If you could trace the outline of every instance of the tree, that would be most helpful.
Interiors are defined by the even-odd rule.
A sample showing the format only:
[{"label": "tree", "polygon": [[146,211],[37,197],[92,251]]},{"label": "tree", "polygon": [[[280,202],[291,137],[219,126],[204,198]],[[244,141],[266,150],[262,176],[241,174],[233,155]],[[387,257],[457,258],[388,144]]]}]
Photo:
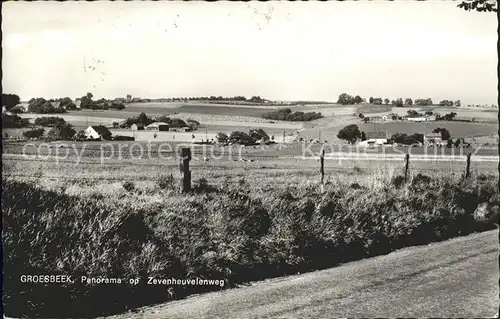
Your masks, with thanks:
[{"label": "tree", "polygon": [[150,124],[153,123],[153,120],[147,116],[144,112],[142,112],[138,115],[136,124],[144,124],[142,125],[146,126]]},{"label": "tree", "polygon": [[228,142],[229,140],[229,136],[226,134],[222,132],[220,132],[216,134],[216,139],[218,143],[224,144]]},{"label": "tree", "polygon": [[362,131],[361,134],[361,140],[363,141],[367,140],[366,135],[364,131]]},{"label": "tree", "polygon": [[426,99],[416,99],[414,102],[415,105],[422,106],[429,106],[433,104],[432,99],[428,98]]},{"label": "tree", "polygon": [[357,125],[353,124],[351,124],[341,129],[337,135],[338,138],[341,139],[345,140],[349,143],[353,144],[355,143],[357,139],[361,138],[361,133]]},{"label": "tree", "polygon": [[59,140],[68,140],[73,139],[74,136],[76,132],[73,128],[71,124],[67,123],[66,124],[52,128],[47,134],[47,135],[50,139]]},{"label": "tree", "polygon": [[466,11],[490,12],[497,12],[497,1],[495,0],[466,0],[457,5],[457,7],[464,9]]},{"label": "tree", "polygon": [[255,144],[256,141],[249,135],[247,133],[238,131],[235,131],[231,133],[229,137],[229,141],[232,143],[237,143],[243,145],[251,145]]},{"label": "tree", "polygon": [[406,98],[404,104],[411,106],[413,105],[413,102],[411,98]]},{"label": "tree", "polygon": [[452,112],[450,113],[448,113],[443,116],[442,119],[446,121],[452,121],[454,119],[457,114],[458,113]]},{"label": "tree", "polygon": [[386,105],[390,103],[390,100],[387,98],[384,99],[384,104],[386,104]]},{"label": "tree", "polygon": [[461,106],[461,102],[462,101],[459,100],[455,101],[455,105],[456,107],[460,107]]},{"label": "tree", "polygon": [[197,130],[200,125],[201,124],[197,121],[192,119],[187,119],[186,121],[186,125],[193,131]]},{"label": "tree", "polygon": [[403,105],[403,100],[402,98],[398,98],[395,102],[395,106],[398,107],[402,107]]},{"label": "tree", "polygon": [[354,103],[357,104],[359,104],[363,102],[363,99],[358,95],[356,95],[354,99]]},{"label": "tree", "polygon": [[435,129],[434,128],[433,133],[440,133],[441,135],[442,140],[450,140],[450,138],[451,136],[449,131],[445,128],[439,128],[439,127]]},{"label": "tree", "polygon": [[76,106],[71,99],[72,98],[67,97],[60,99],[60,106],[68,110],[72,110],[76,109]]},{"label": "tree", "polygon": [[369,103],[372,104],[373,104],[374,100],[374,98],[372,97],[369,98]]},{"label": "tree", "polygon": [[65,113],[66,111],[63,107],[59,106],[58,108],[55,108],[51,102],[46,100],[43,98],[37,98],[35,99],[31,99],[29,102],[28,107],[28,111],[34,113],[44,114],[61,113]]},{"label": "tree", "polygon": [[409,145],[416,143],[423,143],[423,134],[421,134],[417,133],[412,135],[408,135],[404,133],[395,133],[391,138],[391,140],[395,142],[395,143]]},{"label": "tree", "polygon": [[262,115],[263,118],[272,120],[291,121],[309,121],[324,117],[320,112],[306,112],[306,113],[298,111],[292,113],[291,108],[283,108],[276,111],[267,113]]},{"label": "tree", "polygon": [[249,132],[250,137],[256,141],[261,140],[265,142],[269,141],[269,139],[270,139],[268,135],[264,130],[260,128],[261,129],[251,129]]},{"label": "tree", "polygon": [[13,107],[20,103],[20,98],[18,95],[14,94],[2,94],[2,106],[5,106],[7,110],[9,110]]},{"label": "tree", "polygon": [[343,94],[340,94],[338,99],[337,104],[347,105],[350,104],[354,104],[354,97],[346,93],[341,93]]},{"label": "tree", "polygon": [[36,128],[34,129],[33,129],[26,131],[23,132],[23,136],[27,138],[38,138],[44,135],[44,129],[42,128]]},{"label": "tree", "polygon": [[407,112],[408,116],[416,116],[420,114],[415,110],[408,110]]}]

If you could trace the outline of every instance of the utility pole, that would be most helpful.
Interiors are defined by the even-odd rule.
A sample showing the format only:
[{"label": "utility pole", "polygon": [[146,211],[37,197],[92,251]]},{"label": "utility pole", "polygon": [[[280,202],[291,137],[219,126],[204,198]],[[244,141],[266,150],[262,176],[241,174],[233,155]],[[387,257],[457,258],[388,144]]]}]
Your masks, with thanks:
[{"label": "utility pole", "polygon": [[318,142],[321,142],[321,129],[318,129]]}]

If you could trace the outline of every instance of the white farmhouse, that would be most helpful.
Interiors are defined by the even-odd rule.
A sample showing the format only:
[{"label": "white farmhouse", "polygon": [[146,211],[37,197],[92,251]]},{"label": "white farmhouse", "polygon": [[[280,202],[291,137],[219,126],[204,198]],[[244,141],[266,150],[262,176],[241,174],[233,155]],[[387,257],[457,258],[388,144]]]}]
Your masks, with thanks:
[{"label": "white farmhouse", "polygon": [[386,131],[377,131],[373,132],[368,132],[364,135],[366,136],[366,140],[359,143],[360,147],[361,146],[382,145],[387,143],[388,140]]},{"label": "white farmhouse", "polygon": [[107,127],[100,125],[98,126],[89,126],[84,132],[86,139],[99,140],[111,140],[111,133]]}]

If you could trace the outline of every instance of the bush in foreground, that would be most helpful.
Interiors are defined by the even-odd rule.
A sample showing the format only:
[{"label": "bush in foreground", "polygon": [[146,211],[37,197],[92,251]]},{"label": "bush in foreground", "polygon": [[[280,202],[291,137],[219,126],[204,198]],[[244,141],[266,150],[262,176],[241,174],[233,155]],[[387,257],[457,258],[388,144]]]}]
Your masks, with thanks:
[{"label": "bush in foreground", "polygon": [[[285,187],[272,192],[249,188],[247,183],[216,187],[203,180],[194,182],[195,192],[183,195],[176,189],[166,193],[160,190],[152,196],[155,200],[142,200],[137,193],[121,193],[104,201],[102,196],[84,195],[70,196],[63,192],[53,192],[28,183],[3,179],[4,301],[6,314],[10,316],[61,317],[92,317],[124,311],[128,308],[169,300],[173,294],[178,298],[192,294],[220,288],[216,286],[152,286],[146,284],[148,277],[224,279],[229,286],[244,282],[332,266],[339,263],[383,253],[410,245],[420,244],[493,228],[494,224],[474,219],[474,212],[479,204],[498,197],[493,177],[483,176],[474,180],[455,180],[451,178],[430,178],[420,175],[394,188],[389,178],[367,186],[334,183],[327,185],[323,194],[317,185],[307,184]],[[71,274],[76,284],[22,284],[19,279],[22,274]],[[124,283],[91,285],[80,282],[81,275],[89,277],[123,278]],[[164,176],[158,183],[168,189],[174,183]],[[127,284],[130,278],[141,278],[139,285]]]}]

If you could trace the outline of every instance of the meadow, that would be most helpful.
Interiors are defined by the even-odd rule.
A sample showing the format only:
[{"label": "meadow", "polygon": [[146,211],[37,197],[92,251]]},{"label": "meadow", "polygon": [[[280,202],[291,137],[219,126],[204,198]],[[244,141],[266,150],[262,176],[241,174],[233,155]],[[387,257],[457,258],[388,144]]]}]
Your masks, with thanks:
[{"label": "meadow", "polygon": [[371,122],[365,123],[358,118],[345,116],[342,121],[338,120],[323,124],[301,130],[297,137],[307,140],[321,138],[321,142],[328,141],[328,143],[346,143],[336,137],[338,132],[344,127],[350,124],[356,124],[360,131],[368,132],[377,131],[387,131],[389,137],[396,133],[404,133],[409,134],[418,133],[431,132],[436,128],[446,128],[450,133],[453,138],[462,137],[485,137],[497,135],[498,127],[498,123],[476,123],[452,121],[440,121],[417,123],[404,121],[375,123]]},{"label": "meadow", "polygon": [[[135,307],[181,298],[191,294],[222,288],[217,286],[147,286],[147,277],[224,279],[228,288],[256,280],[329,267],[348,261],[386,253],[402,247],[421,244],[493,228],[493,224],[473,214],[479,203],[498,198],[496,173],[486,170],[473,174],[472,178],[463,181],[459,172],[414,170],[407,182],[400,176],[399,163],[395,167],[356,166],[328,167],[326,184],[321,188],[315,161],[309,166],[302,166],[299,160],[288,167],[277,162],[235,163],[198,163],[193,166],[193,191],[187,194],[179,193],[178,165],[175,160],[153,164],[154,160],[135,163],[128,160],[112,161],[101,164],[88,158],[77,166],[71,159],[57,163],[53,160],[23,160],[3,157],[3,180],[4,302],[6,315],[40,317],[91,317],[122,312]],[[71,274],[76,280],[74,284],[45,285],[20,283],[20,274]],[[80,276],[123,278],[124,284],[89,285],[79,281]],[[140,284],[129,285],[129,278],[140,278]]]}]

